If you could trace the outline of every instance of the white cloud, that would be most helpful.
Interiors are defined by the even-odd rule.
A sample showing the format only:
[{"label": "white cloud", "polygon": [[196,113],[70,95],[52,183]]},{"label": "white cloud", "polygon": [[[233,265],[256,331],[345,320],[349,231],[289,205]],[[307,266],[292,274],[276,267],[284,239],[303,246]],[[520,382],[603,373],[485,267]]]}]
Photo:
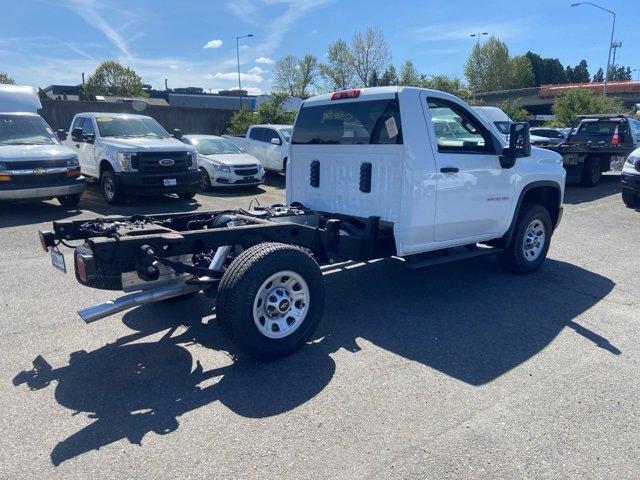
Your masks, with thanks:
[{"label": "white cloud", "polygon": [[267,71],[256,65],[257,66],[255,66],[248,70],[248,72],[253,74],[260,75],[267,72]]},{"label": "white cloud", "polygon": [[[237,80],[238,76],[237,72],[220,73],[220,72],[213,75],[209,74],[204,77],[210,79],[227,80]],[[253,73],[240,73],[240,77],[241,81],[254,82],[258,83],[263,81],[263,77],[261,75]]]},{"label": "white cloud", "polygon": [[[242,89],[248,91],[246,92],[250,95],[261,95],[263,94],[263,90],[258,87],[247,87],[243,86]],[[238,90],[236,86],[235,88],[225,89],[232,92]],[[219,90],[214,90],[217,94]]]},{"label": "white cloud", "polygon": [[222,40],[218,39],[214,39],[206,43],[203,47],[203,48],[208,49],[216,49],[221,47],[223,43]]},{"label": "white cloud", "polygon": [[270,58],[266,57],[260,57],[255,59],[255,63],[260,64],[273,64],[274,62],[274,60]]},{"label": "white cloud", "polygon": [[444,23],[417,28],[411,31],[413,39],[419,42],[438,42],[455,40],[474,41],[470,37],[471,34],[479,32],[489,32],[490,35],[494,35],[503,40],[523,35],[529,31],[531,27],[535,22],[530,18],[515,18],[504,21],[499,21],[491,23],[466,23],[458,22]]}]

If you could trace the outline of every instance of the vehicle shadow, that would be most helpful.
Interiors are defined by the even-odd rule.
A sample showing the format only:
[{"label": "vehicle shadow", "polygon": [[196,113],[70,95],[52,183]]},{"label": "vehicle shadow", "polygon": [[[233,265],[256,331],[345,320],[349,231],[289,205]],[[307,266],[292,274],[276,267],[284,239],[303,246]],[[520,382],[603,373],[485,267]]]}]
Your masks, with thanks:
[{"label": "vehicle shadow", "polygon": [[[195,298],[140,307],[125,314],[123,322],[135,332],[99,349],[71,353],[68,365],[53,369],[41,355],[34,359],[32,370],[19,372],[12,383],[39,390],[56,381],[55,396],[58,403],[75,412],[87,412],[94,422],[59,442],[50,454],[54,465],[125,438],[138,445],[147,433],[167,434],[179,428],[179,416],[217,401],[242,417],[261,418],[288,412],[313,398],[329,384],[337,368],[331,354],[342,348],[358,354],[357,338],[362,338],[382,348],[474,386],[487,384],[536,355],[566,327],[587,339],[594,348],[602,348],[615,355],[622,353],[606,339],[573,320],[607,295],[615,285],[611,280],[567,263],[549,260],[535,276],[511,276],[497,271],[494,260],[486,259],[460,266],[450,265],[419,272],[407,272],[399,260],[385,260],[354,268],[339,267],[326,274],[328,300],[323,322],[314,340],[292,356],[269,364],[259,363],[238,355],[222,334],[215,320],[202,321],[213,314],[211,303],[202,294]],[[231,352],[231,364],[205,370],[186,347],[192,344]],[[166,332],[159,342],[137,343],[158,332]],[[350,294],[354,285],[359,285],[358,293]]]},{"label": "vehicle shadow", "polygon": [[595,201],[607,197],[620,194],[622,190],[620,172],[603,174],[600,183],[594,187],[585,187],[575,184],[567,184],[565,189],[564,204],[578,204]]},{"label": "vehicle shadow", "polygon": [[33,202],[0,202],[0,228],[9,227],[38,224],[71,218],[81,214],[81,205],[78,209],[62,207],[55,200],[52,202],[37,201]]},{"label": "vehicle shadow", "polygon": [[277,172],[267,171],[265,177],[264,184],[278,189],[285,189],[286,185],[286,178],[284,174]]}]

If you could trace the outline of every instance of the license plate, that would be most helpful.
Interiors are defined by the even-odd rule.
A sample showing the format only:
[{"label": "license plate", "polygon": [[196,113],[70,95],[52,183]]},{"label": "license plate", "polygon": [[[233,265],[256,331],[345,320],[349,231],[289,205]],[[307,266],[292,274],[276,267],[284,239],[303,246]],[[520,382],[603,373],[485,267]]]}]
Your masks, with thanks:
[{"label": "license plate", "polygon": [[50,248],[52,263],[53,267],[65,273],[67,272],[66,267],[64,255],[60,251],[55,248]]},{"label": "license plate", "polygon": [[175,179],[163,179],[163,184],[165,187],[176,186],[177,184],[177,180]]}]

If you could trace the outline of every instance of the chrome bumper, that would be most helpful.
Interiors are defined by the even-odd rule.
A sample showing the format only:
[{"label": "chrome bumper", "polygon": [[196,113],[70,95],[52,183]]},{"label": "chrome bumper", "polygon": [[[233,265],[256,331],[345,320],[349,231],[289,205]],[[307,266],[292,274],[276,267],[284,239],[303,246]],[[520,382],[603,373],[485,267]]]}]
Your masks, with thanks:
[{"label": "chrome bumper", "polygon": [[47,186],[30,188],[24,188],[0,190],[0,200],[14,200],[37,199],[44,199],[70,195],[81,194],[85,187],[85,182],[83,177],[80,177],[80,179],[72,184]]}]

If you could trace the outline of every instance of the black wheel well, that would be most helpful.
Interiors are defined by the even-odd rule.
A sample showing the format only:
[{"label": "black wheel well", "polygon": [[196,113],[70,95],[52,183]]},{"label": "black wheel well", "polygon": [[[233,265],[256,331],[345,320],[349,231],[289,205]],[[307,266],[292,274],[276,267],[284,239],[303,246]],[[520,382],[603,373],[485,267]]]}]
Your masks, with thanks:
[{"label": "black wheel well", "polygon": [[109,161],[108,161],[104,159],[100,161],[99,172],[99,177],[101,178],[103,173],[106,171],[113,171],[113,168]]},{"label": "black wheel well", "polygon": [[529,189],[523,196],[521,204],[526,203],[535,203],[544,206],[547,210],[552,220],[553,225],[556,225],[559,216],[560,204],[560,191],[557,187],[551,186],[539,186]]}]

